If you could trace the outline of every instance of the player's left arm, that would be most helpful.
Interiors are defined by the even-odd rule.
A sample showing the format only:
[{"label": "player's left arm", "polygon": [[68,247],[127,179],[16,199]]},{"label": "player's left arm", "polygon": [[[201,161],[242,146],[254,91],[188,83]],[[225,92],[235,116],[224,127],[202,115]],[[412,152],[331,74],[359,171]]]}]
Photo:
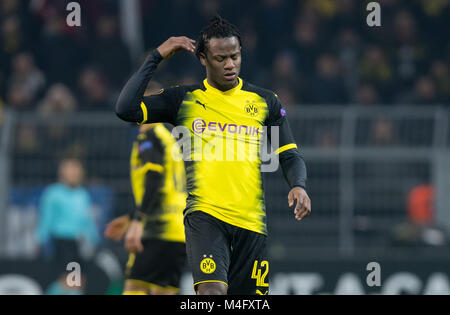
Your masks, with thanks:
[{"label": "player's left arm", "polygon": [[[139,201],[136,194],[135,192],[136,209],[133,219],[141,222],[143,218],[154,215],[155,210],[157,210],[158,202],[158,195],[161,189],[163,183],[164,167],[164,149],[162,141],[153,133],[151,133],[151,138],[142,139],[137,141],[140,160],[142,164],[136,167],[133,172],[141,174],[144,178],[142,183],[144,192],[141,199]],[[137,183],[133,183],[133,191],[136,192],[137,187]]]},{"label": "player's left arm", "polygon": [[[132,169],[131,172],[133,193],[134,193],[136,207],[134,213],[130,214],[133,218],[125,238],[125,246],[128,252],[135,253],[139,253],[143,251],[142,238],[144,228],[143,221],[146,217],[152,216],[158,205],[158,194],[162,185],[164,172],[162,142],[155,136],[154,131],[146,134],[148,136],[137,140],[134,145],[133,152],[138,154],[141,165],[131,165]],[[143,194],[137,193],[143,189]]]},{"label": "player's left arm", "polygon": [[279,157],[279,161],[285,178],[288,184],[291,189],[288,195],[288,202],[290,208],[295,205],[294,212],[295,218],[300,221],[311,213],[311,201],[306,191],[307,171],[306,164],[302,155],[299,150],[297,145],[293,137],[286,115],[286,111],[281,105],[277,97],[274,96],[272,100],[272,105],[270,109],[268,127],[274,126],[278,127],[279,135],[279,147],[275,152]]},{"label": "player's left arm", "polygon": [[295,218],[300,221],[311,213],[311,201],[306,191],[307,172],[306,165],[303,157],[294,141],[287,119],[280,125],[280,147],[278,150],[280,164],[285,178],[291,188],[291,189],[288,195],[288,202],[290,208],[295,205],[294,212]]}]

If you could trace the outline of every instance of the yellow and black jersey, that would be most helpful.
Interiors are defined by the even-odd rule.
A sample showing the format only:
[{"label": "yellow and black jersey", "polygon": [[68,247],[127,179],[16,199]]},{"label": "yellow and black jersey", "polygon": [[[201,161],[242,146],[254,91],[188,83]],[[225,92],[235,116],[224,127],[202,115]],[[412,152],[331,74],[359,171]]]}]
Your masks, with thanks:
[{"label": "yellow and black jersey", "polygon": [[305,188],[306,182],[306,167],[294,141],[286,117],[286,112],[276,95],[271,91],[257,87],[239,78],[239,83],[235,88],[225,91],[220,91],[209,84],[206,78],[202,84],[191,86],[178,86],[162,90],[154,95],[143,97],[143,93],[156,66],[163,59],[155,49],[140,69],[128,82],[122,91],[116,106],[116,112],[121,119],[141,123],[166,122],[178,126],[183,126],[190,136],[190,157],[186,163],[187,188],[188,196],[185,214],[195,211],[203,211],[227,223],[259,233],[266,234],[266,220],[263,185],[261,171],[260,144],[262,140],[263,126],[277,126],[279,131],[279,146],[275,149],[278,154],[284,175],[291,187],[298,186]]},{"label": "yellow and black jersey", "polygon": [[181,154],[177,149],[175,140],[166,126],[162,124],[152,124],[148,129],[138,134],[137,139],[133,144],[130,162],[132,188],[136,204],[136,219],[142,219],[145,225],[144,238],[150,238],[183,243],[185,239],[183,221],[183,212],[186,203],[185,178],[184,166],[181,159],[175,160],[173,154]]}]

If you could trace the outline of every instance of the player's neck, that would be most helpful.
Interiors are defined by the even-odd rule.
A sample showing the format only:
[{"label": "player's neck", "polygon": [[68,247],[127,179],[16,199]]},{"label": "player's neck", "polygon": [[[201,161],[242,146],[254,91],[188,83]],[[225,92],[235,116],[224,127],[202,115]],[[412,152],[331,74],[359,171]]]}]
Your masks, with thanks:
[{"label": "player's neck", "polygon": [[236,78],[235,82],[234,82],[228,86],[223,86],[219,84],[218,84],[209,78],[207,76],[207,81],[210,86],[216,89],[222,91],[220,92],[225,92],[234,88],[239,85],[239,78]]}]

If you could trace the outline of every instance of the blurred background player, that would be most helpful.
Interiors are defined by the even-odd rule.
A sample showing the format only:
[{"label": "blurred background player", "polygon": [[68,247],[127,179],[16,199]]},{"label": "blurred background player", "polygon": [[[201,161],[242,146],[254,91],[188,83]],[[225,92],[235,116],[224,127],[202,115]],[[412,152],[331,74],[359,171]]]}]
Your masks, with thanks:
[{"label": "blurred background player", "polygon": [[[37,239],[41,249],[44,249],[46,245],[50,244],[53,249],[53,258],[57,267],[63,274],[58,284],[51,287],[54,294],[73,293],[71,289],[64,285],[64,276],[67,265],[71,262],[83,263],[84,259],[80,251],[80,241],[83,240],[85,244],[92,248],[98,245],[100,239],[91,210],[92,202],[87,189],[82,186],[84,175],[83,166],[79,160],[72,158],[66,158],[61,161],[59,167],[59,182],[51,185],[44,191],[41,200],[40,210],[41,214],[37,231]],[[39,251],[44,254],[45,250]],[[75,291],[81,288],[74,288]],[[57,286],[61,290],[56,290]]]},{"label": "blurred background player", "polygon": [[105,232],[105,236],[119,241],[125,233],[125,247],[130,254],[126,269],[126,280],[123,295],[149,295],[161,294],[170,295],[178,293],[180,280],[185,264],[186,257],[185,240],[183,221],[183,213],[186,198],[184,165],[181,159],[177,162],[173,159],[172,150],[176,144],[167,125],[160,124],[141,125],[136,141],[134,142],[130,160],[132,189],[137,207],[135,212],[115,219],[108,226]]}]

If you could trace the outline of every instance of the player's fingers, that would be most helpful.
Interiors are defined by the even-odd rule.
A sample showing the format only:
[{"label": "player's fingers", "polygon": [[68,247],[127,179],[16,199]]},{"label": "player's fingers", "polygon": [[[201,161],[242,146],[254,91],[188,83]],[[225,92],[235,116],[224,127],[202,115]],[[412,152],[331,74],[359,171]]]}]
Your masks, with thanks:
[{"label": "player's fingers", "polygon": [[187,42],[185,45],[187,50],[191,52],[194,52],[195,50],[195,45],[190,42]]},{"label": "player's fingers", "polygon": [[296,195],[296,196],[293,197],[297,200],[296,206],[294,210],[294,213],[297,213],[303,208],[304,202],[302,197]]},{"label": "player's fingers", "polygon": [[137,250],[135,244],[131,243],[130,242],[126,248],[128,252],[132,253],[136,253]]},{"label": "player's fingers", "polygon": [[288,196],[288,201],[289,207],[292,207],[294,203],[293,194],[289,193]]},{"label": "player's fingers", "polygon": [[188,37],[184,36],[183,35],[182,39],[187,42],[191,44],[195,44],[196,41]]},{"label": "player's fingers", "polygon": [[180,43],[175,51],[185,50],[191,52],[195,51],[194,50],[194,46],[186,43]]},{"label": "player's fingers", "polygon": [[125,247],[128,252],[134,252],[133,240],[134,239],[130,237],[126,237],[125,242]]},{"label": "player's fingers", "polygon": [[195,51],[195,46],[192,41],[192,40],[188,38],[183,36],[184,37],[179,37],[176,39],[176,43],[178,47],[192,52]]},{"label": "player's fingers", "polygon": [[310,200],[309,202],[308,198],[305,198],[304,205],[301,210],[297,213],[296,218],[296,219],[300,221],[306,217],[311,213],[310,204]]},{"label": "player's fingers", "polygon": [[195,43],[195,40],[190,38],[186,36],[182,36],[183,39],[190,42]]},{"label": "player's fingers", "polygon": [[311,200],[308,198],[307,200],[306,207],[309,213],[311,213]]}]

